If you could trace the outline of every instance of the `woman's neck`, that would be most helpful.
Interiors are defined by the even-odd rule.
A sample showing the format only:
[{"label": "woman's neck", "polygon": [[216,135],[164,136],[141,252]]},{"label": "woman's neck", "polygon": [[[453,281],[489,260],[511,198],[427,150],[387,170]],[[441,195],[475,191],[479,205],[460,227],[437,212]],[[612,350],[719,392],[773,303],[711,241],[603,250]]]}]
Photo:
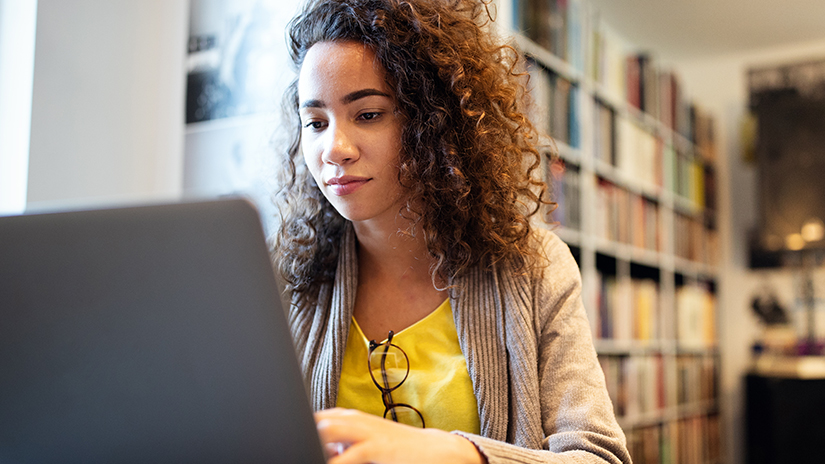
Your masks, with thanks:
[{"label": "woman's neck", "polygon": [[423,237],[420,233],[412,234],[407,233],[397,226],[380,228],[367,226],[363,224],[355,224],[354,228],[358,242],[358,252],[359,270],[365,271],[369,275],[364,276],[363,271],[358,273],[365,277],[392,280],[420,281],[425,280],[431,283],[431,269],[432,259],[428,252]]},{"label": "woman's neck", "polygon": [[437,289],[433,282],[431,271],[433,259],[428,252],[421,233],[413,235],[399,232],[398,228],[390,229],[365,228],[362,224],[355,224],[355,230],[358,241],[358,286],[354,311],[354,316],[368,339],[384,339],[389,330],[398,332],[413,324],[436,309],[447,297],[446,291]]}]

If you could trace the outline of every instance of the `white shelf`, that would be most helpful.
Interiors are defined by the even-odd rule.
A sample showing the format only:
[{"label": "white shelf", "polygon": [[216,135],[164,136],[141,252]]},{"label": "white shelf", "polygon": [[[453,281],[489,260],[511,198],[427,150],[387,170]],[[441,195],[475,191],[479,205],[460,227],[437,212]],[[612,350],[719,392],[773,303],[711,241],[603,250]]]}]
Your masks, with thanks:
[{"label": "white shelf", "polygon": [[821,379],[825,378],[825,357],[821,356],[797,356],[793,357],[789,356],[762,355],[755,360],[753,372],[763,376],[779,377],[784,378],[813,379]]},{"label": "white shelf", "polygon": [[656,354],[675,355],[678,350],[675,341],[655,340],[625,340],[603,339],[597,339],[594,343],[599,354],[610,355],[645,355]]},{"label": "white shelf", "polygon": [[244,129],[251,126],[268,125],[274,127],[278,120],[274,113],[259,113],[250,115],[226,117],[190,123],[186,124],[185,131],[186,135],[219,130],[234,129]]},{"label": "white shelf", "polygon": [[718,412],[718,406],[715,401],[703,401],[654,410],[629,416],[621,416],[616,418],[623,429],[631,429],[654,425],[666,422],[675,421],[691,417],[707,415]]},{"label": "white shelf", "polygon": [[685,419],[689,417],[701,416],[716,413],[719,409],[715,401],[703,401],[696,403],[692,403],[655,410],[630,416],[625,416],[617,417],[620,426],[624,429],[632,429]]},{"label": "white shelf", "polygon": [[514,46],[524,54],[534,59],[572,83],[576,84],[582,81],[583,77],[582,73],[566,62],[540,46],[520,33],[513,34]]}]

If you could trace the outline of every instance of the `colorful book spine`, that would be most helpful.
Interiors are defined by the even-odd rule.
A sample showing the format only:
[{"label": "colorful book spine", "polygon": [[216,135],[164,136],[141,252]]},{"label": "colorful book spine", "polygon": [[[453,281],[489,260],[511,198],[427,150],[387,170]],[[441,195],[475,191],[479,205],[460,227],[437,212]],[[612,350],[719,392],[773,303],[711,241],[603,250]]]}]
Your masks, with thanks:
[{"label": "colorful book spine", "polygon": [[676,312],[678,316],[677,334],[680,346],[688,348],[710,348],[716,346],[716,325],[715,321],[716,307],[716,295],[702,282],[680,286],[676,291]]},{"label": "colorful book spine", "polygon": [[575,230],[580,230],[580,190],[579,171],[577,167],[567,164],[563,159],[548,159],[550,165],[546,172],[546,182],[552,189],[552,199],[558,206],[546,216],[546,222],[558,224],[563,227]]},{"label": "colorful book spine", "polygon": [[584,37],[583,35],[585,26],[585,7],[580,0],[568,0],[567,7],[567,51],[566,56],[569,63],[573,68],[580,72],[584,72],[585,68]]},{"label": "colorful book spine", "polygon": [[615,129],[615,112],[610,106],[595,99],[594,104],[595,104],[593,131],[594,159],[598,160],[606,165],[612,166],[616,166]]}]

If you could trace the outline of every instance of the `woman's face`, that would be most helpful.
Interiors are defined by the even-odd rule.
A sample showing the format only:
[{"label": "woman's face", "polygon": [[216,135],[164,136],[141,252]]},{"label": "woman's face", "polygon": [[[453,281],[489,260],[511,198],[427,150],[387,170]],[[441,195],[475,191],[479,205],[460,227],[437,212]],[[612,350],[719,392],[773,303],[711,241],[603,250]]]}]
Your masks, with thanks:
[{"label": "woman's face", "polygon": [[301,146],[305,161],[321,191],[342,216],[354,222],[381,221],[394,221],[403,203],[404,193],[398,179],[401,125],[394,111],[395,103],[392,90],[386,84],[384,71],[371,49],[358,42],[318,42],[307,51],[299,76],[298,87],[299,109],[302,126]]}]

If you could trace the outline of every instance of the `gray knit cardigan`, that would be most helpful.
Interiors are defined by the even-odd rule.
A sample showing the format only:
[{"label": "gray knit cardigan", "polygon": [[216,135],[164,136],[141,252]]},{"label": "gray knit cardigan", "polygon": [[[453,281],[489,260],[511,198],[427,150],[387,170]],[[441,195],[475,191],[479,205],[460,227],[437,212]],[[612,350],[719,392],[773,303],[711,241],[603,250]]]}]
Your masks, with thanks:
[{"label": "gray knit cardigan", "polygon": [[[509,271],[506,263],[491,270],[473,269],[456,280],[451,303],[461,348],[464,354],[478,405],[481,436],[458,432],[473,442],[491,463],[630,463],[623,433],[616,421],[593,345],[580,293],[581,287],[580,272],[567,246],[552,232],[537,229],[535,235],[548,259],[548,266],[537,266],[535,270],[517,273]],[[343,357],[355,299],[358,272],[354,232],[349,226],[342,240],[334,283],[321,288],[316,308],[300,308],[293,304],[288,311],[289,321],[313,407],[317,410],[335,407]]]}]

